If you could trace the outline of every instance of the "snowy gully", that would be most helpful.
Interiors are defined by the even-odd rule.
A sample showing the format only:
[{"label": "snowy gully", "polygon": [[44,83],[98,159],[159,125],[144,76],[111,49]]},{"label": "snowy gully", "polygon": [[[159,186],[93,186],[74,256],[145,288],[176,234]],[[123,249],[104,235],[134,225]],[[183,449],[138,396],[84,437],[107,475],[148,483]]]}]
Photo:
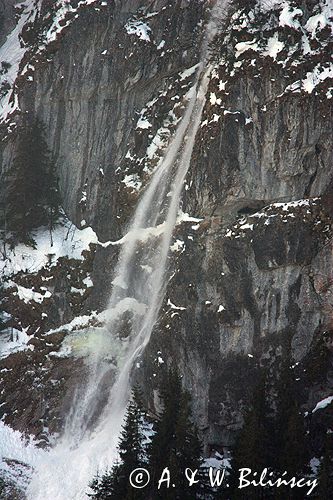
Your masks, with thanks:
[{"label": "snowy gully", "polygon": [[[266,488],[274,487],[278,488],[282,486],[290,487],[290,489],[308,487],[306,495],[310,495],[318,483],[317,479],[301,478],[292,477],[287,479],[287,470],[279,477],[272,477],[273,473],[264,468],[260,473],[248,468],[239,468],[238,489],[243,489],[249,487],[261,487]],[[150,482],[150,475],[148,470],[143,468],[139,468],[132,471],[129,478],[131,486],[136,489],[144,489]],[[225,469],[217,469],[210,467],[208,471],[208,477],[211,488],[217,488],[223,486],[230,487],[227,483],[228,478]],[[176,486],[173,482],[170,471],[168,467],[164,468],[156,485],[158,490],[162,488],[172,488]],[[185,474],[189,488],[203,480],[201,475],[199,476],[199,469],[194,470],[187,468]]]}]

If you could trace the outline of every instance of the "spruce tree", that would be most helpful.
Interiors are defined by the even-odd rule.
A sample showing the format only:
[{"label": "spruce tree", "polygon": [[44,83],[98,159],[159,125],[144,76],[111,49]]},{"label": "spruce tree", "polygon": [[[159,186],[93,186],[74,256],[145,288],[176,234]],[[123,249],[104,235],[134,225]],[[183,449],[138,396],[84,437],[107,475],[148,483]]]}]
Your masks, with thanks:
[{"label": "spruce tree", "polygon": [[6,213],[6,223],[8,231],[13,234],[13,243],[20,241],[30,244],[32,243],[31,233],[32,229],[49,222],[52,230],[57,216],[60,202],[56,176],[50,158],[50,153],[45,138],[45,130],[40,120],[33,118],[26,118],[18,129],[16,153],[12,164],[7,174]]},{"label": "spruce tree", "polygon": [[55,228],[55,224],[60,214],[60,209],[61,201],[57,177],[54,163],[51,161],[49,165],[48,176],[48,188],[46,192],[46,201],[48,222],[51,238],[51,246],[53,245],[52,236],[52,232]]},{"label": "spruce tree", "polygon": [[324,447],[324,454],[320,466],[318,476],[318,485],[315,491],[317,498],[323,500],[329,500],[332,498],[333,486],[333,471],[332,442],[331,444],[332,438],[330,434],[330,438],[327,434]]},{"label": "spruce tree", "polygon": [[[192,420],[190,395],[182,389],[181,380],[177,372],[170,370],[162,385],[160,391],[164,407],[155,426],[155,430],[150,449],[149,467],[152,473],[152,479],[151,484],[153,489],[149,498],[168,500],[186,499],[191,500],[195,497],[199,487],[196,485],[190,486],[185,474],[187,468],[194,471],[199,469],[201,461],[201,445],[196,428]],[[169,468],[171,480],[171,487],[167,488],[162,485],[160,491],[156,488],[164,468]]]},{"label": "spruce tree", "polygon": [[271,492],[266,488],[247,487],[245,497],[243,491],[238,489],[239,481],[239,469],[246,467],[252,469],[252,471],[261,471],[266,467],[271,471],[270,452],[270,439],[272,423],[270,415],[270,410],[267,403],[266,392],[266,373],[264,369],[260,375],[259,381],[255,389],[253,396],[252,403],[245,415],[243,426],[239,434],[232,452],[232,473],[230,481],[232,494],[232,498],[264,499],[270,498]]},{"label": "spruce tree", "polygon": [[4,480],[0,477],[0,496],[1,494],[0,499],[1,497],[5,498],[6,489],[6,485]]},{"label": "spruce tree", "polygon": [[[185,474],[186,469],[193,471],[198,470],[197,479],[199,475],[201,447],[196,428],[192,421],[191,414],[189,393],[181,390],[179,398],[179,410],[174,422],[174,431],[171,443],[170,452],[167,465],[169,467],[173,484],[176,484],[168,492],[170,499],[176,498],[192,500],[199,490],[199,486],[194,484],[190,487]],[[165,491],[162,496],[165,497]],[[158,435],[155,439],[158,440]]]},{"label": "spruce tree", "polygon": [[129,478],[132,471],[145,465],[145,452],[146,452],[144,444],[145,438],[142,432],[143,416],[141,396],[137,388],[133,392],[133,396],[128,406],[125,424],[123,428],[119,445],[119,453],[121,464],[119,469],[120,473],[120,484],[122,487],[123,499],[128,499],[132,498],[132,488],[129,482]]},{"label": "spruce tree", "polygon": [[26,164],[24,160],[23,153],[24,146],[22,142],[19,145],[19,150],[14,160],[13,165],[9,173],[8,186],[6,200],[6,222],[7,230],[15,234],[16,240],[24,242],[30,242],[29,233],[31,229],[31,225],[29,220],[31,208],[31,201],[30,194],[32,177],[27,177]]},{"label": "spruce tree", "polygon": [[153,484],[159,478],[170,456],[175,437],[175,431],[176,421],[178,417],[180,405],[181,385],[180,376],[171,370],[163,381],[160,388],[160,393],[164,407],[162,413],[156,423],[154,428],[155,432],[150,448],[150,464],[152,464],[152,476]]},{"label": "spruce tree", "polygon": [[131,472],[137,468],[146,467],[146,448],[145,444],[146,438],[143,431],[145,415],[142,407],[140,391],[134,388],[131,400],[128,405],[125,417],[125,422],[122,430],[118,447],[119,461],[113,465],[110,471],[105,472],[101,477],[95,477],[90,486],[94,492],[88,496],[100,500],[131,500],[145,498],[143,490],[133,488],[130,484],[129,479]]},{"label": "spruce tree", "polygon": [[[276,425],[277,432],[274,444],[276,460],[275,466],[279,477],[287,470],[288,477],[303,477],[310,473],[308,464],[309,460],[305,424],[298,399],[298,390],[295,384],[293,368],[291,366],[290,350],[288,349],[284,354],[280,369],[280,374],[278,386]],[[297,488],[281,487],[277,490],[276,499],[303,499],[305,494],[304,488]]]},{"label": "spruce tree", "polygon": [[121,463],[117,462],[112,466],[111,470],[107,471],[101,476],[96,476],[93,480],[90,486],[94,493],[92,494],[88,494],[88,496],[97,500],[120,500],[121,498],[120,494],[121,489],[120,480],[120,464]]},{"label": "spruce tree", "polygon": [[304,419],[296,402],[294,400],[289,409],[289,414],[286,421],[285,431],[282,435],[281,438],[284,444],[283,449],[282,456],[280,460],[281,468],[287,470],[289,474],[296,475],[305,471],[307,460],[307,452],[305,443],[306,437],[306,433],[304,423]]}]

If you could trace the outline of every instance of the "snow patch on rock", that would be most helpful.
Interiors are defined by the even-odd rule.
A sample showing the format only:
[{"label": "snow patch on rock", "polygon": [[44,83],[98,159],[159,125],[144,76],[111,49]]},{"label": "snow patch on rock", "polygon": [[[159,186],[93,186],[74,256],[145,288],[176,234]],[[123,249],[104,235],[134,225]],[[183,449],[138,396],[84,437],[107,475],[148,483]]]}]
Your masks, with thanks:
[{"label": "snow patch on rock", "polygon": [[126,32],[130,35],[135,35],[140,39],[144,41],[149,42],[150,40],[151,29],[148,24],[138,20],[132,20],[134,21],[129,21],[125,26],[125,28]]},{"label": "snow patch on rock", "polygon": [[318,402],[315,407],[312,411],[312,413],[314,413],[319,410],[321,409],[325,409],[328,406],[333,402],[333,396],[329,396]]},{"label": "snow patch on rock", "polygon": [[[89,249],[89,245],[93,243],[97,244],[98,240],[97,235],[90,226],[83,229],[79,229],[70,221],[66,219],[53,230],[51,236],[48,228],[42,227],[36,230],[33,235],[34,240],[36,244],[35,249],[20,242],[13,250],[8,249],[2,250],[5,257],[0,263],[0,276],[8,276],[22,271],[31,273],[36,272],[47,264],[54,265],[60,257],[66,257],[83,260],[82,252]],[[5,249],[3,241],[0,246]]]}]

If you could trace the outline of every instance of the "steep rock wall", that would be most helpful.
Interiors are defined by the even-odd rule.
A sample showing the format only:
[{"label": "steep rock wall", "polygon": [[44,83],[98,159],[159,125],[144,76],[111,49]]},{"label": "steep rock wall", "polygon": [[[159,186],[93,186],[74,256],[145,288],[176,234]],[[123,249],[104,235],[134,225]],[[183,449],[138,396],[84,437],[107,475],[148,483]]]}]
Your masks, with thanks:
[{"label": "steep rock wall", "polygon": [[[22,112],[38,116],[46,126],[47,138],[59,173],[61,190],[65,211],[78,226],[84,218],[88,224],[92,223],[103,239],[118,239],[120,226],[117,216],[127,220],[125,203],[133,204],[126,193],[120,196],[121,181],[128,162],[126,155],[130,147],[134,147],[139,156],[145,156],[140,144],[140,128],[135,138],[135,129],[141,110],[160,92],[166,91],[175,75],[196,63],[203,7],[201,2],[176,2],[172,4],[161,1],[150,4],[128,1],[124,2],[109,2],[103,6],[96,4],[82,6],[79,17],[40,53],[32,50],[29,63],[34,69],[25,73],[20,82],[20,105]],[[15,145],[10,139],[4,153],[3,170],[10,164]],[[159,109],[159,120],[163,121],[163,109]],[[85,195],[85,201],[80,203],[83,191]]]},{"label": "steep rock wall", "polygon": [[0,43],[4,43],[3,42],[10,31],[14,28],[15,24],[15,12],[14,7],[17,2],[14,0],[1,0],[0,5]]},{"label": "steep rock wall", "polygon": [[[326,334],[325,349],[330,352],[332,309],[332,255],[331,232],[332,213],[329,212],[327,199],[323,198],[299,203],[273,204],[251,216],[245,217],[229,227],[223,227],[220,216],[183,228],[177,236],[183,243],[178,255],[176,271],[170,282],[160,319],[142,363],[136,374],[139,380],[149,381],[151,398],[166,365],[181,366],[185,384],[195,396],[193,401],[200,428],[210,446],[231,446],[235,431],[241,426],[244,409],[249,405],[261,366],[268,366],[272,383],[279,375],[283,361],[288,358],[295,367],[295,378],[299,380],[299,395],[305,411],[310,412],[321,398],[332,390],[330,368],[323,375],[325,381],[309,394],[309,380],[304,366],[312,362],[309,353],[315,344]],[[317,384],[315,377],[310,384]]]}]

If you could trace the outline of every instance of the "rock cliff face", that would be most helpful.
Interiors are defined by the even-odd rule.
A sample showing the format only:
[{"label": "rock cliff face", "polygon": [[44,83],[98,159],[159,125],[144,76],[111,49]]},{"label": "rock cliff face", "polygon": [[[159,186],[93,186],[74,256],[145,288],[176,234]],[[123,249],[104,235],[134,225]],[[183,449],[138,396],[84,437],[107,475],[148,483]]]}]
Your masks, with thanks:
[{"label": "rock cliff face", "polygon": [[1,44],[5,41],[7,35],[14,29],[15,25],[15,12],[14,8],[16,1],[14,0],[1,0],[0,5],[0,20]]},{"label": "rock cliff face", "polygon": [[179,236],[182,242],[182,249],[177,262],[177,269],[170,283],[164,308],[143,364],[145,368],[143,380],[150,374],[158,373],[158,356],[168,363],[176,359],[176,364],[182,367],[185,382],[196,394],[194,401],[197,416],[210,444],[216,446],[230,446],[235,432],[241,424],[243,411],[248,406],[258,375],[258,366],[269,366],[272,385],[279,375],[282,363],[287,358],[295,367],[295,378],[299,380],[299,394],[305,410],[312,410],[325,391],[330,392],[331,369],[327,366],[325,390],[318,380],[312,380],[312,389],[308,387],[307,363],[312,363],[310,352],[322,338],[329,351],[331,295],[329,289],[332,252],[330,244],[330,217],[324,202],[318,199],[295,203],[273,203],[261,211],[238,220],[235,224],[224,228],[220,217],[214,217],[183,229]]},{"label": "rock cliff face", "polygon": [[[227,2],[220,29],[211,49],[214,68],[185,186],[182,210],[198,220],[177,224],[170,260],[174,268],[153,336],[133,376],[142,383],[149,408],[153,413],[157,382],[166,365],[177,364],[184,376],[184,384],[192,391],[196,418],[208,447],[230,446],[240,425],[262,365],[268,367],[273,388],[286,358],[294,368],[302,408],[310,414],[319,401],[332,394],[332,215],[332,67],[329,59],[332,47],[332,10],[328,3],[308,0],[293,2]],[[75,236],[85,253],[74,257],[72,249],[61,255],[49,247],[54,259],[25,266],[22,249],[3,255],[5,325],[16,332],[18,347],[1,361],[3,373],[3,418],[14,427],[48,439],[48,433],[59,432],[68,407],[71,392],[84,370],[79,354],[66,350],[66,338],[77,328],[103,321],[102,313],[107,304],[118,247],[105,242],[121,239],[139,196],[181,118],[199,58],[202,33],[210,2],[177,0],[135,1],[47,1],[26,3],[36,11],[21,28],[22,52],[12,86],[3,101],[1,155],[3,180],[13,160],[17,144],[17,126],[24,115],[37,117],[44,123],[47,141],[57,167],[68,232],[76,226]],[[330,407],[315,413],[311,424],[325,430]],[[13,20],[0,2],[4,35],[12,28]],[[20,398],[28,384],[31,389],[28,402]],[[322,371],[312,367],[325,358]],[[317,450],[323,440],[320,436],[313,446]],[[27,288],[35,294],[23,297]]]},{"label": "rock cliff face", "polygon": [[[88,224],[93,223],[98,234],[105,239],[116,239],[120,234],[117,216],[126,219],[126,204],[130,202],[131,191],[119,194],[125,174],[130,168],[131,157],[129,151],[133,149],[141,160],[146,150],[141,145],[148,133],[154,133],[154,128],[168,118],[168,100],[173,98],[169,88],[184,70],[196,63],[204,7],[202,2],[176,2],[171,4],[161,1],[148,6],[143,2],[121,2],[71,2],[82,5],[77,8],[77,19],[70,19],[60,32],[50,30],[47,12],[57,15],[47,2],[43,3],[45,12],[38,34],[31,33],[33,26],[26,36],[29,45],[25,57],[27,66],[19,86],[21,112],[36,114],[47,127],[48,141],[58,168],[65,211],[78,226],[83,218]],[[150,109],[159,115],[155,125],[140,124],[139,119],[144,107],[160,94],[163,102],[155,111],[154,103],[150,103]],[[13,144],[10,138],[4,153],[3,165],[5,170],[12,157]],[[65,24],[70,12],[58,22]],[[45,44],[36,45],[39,38],[45,39]],[[86,193],[85,201],[80,203],[82,192]]]}]

